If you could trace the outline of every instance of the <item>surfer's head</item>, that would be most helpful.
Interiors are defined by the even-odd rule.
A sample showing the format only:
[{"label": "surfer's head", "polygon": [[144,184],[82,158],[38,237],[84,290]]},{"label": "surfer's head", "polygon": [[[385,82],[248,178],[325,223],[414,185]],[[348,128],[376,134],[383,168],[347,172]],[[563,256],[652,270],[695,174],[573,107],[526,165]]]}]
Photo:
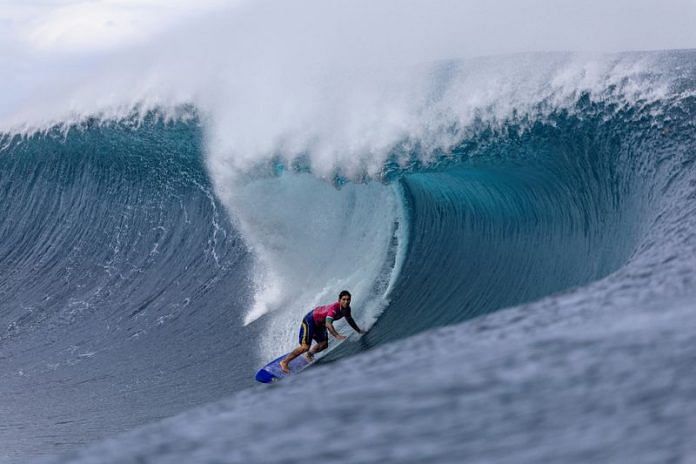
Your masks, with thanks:
[{"label": "surfer's head", "polygon": [[351,293],[346,290],[344,290],[339,293],[339,301],[341,308],[346,308],[350,306],[351,298]]}]

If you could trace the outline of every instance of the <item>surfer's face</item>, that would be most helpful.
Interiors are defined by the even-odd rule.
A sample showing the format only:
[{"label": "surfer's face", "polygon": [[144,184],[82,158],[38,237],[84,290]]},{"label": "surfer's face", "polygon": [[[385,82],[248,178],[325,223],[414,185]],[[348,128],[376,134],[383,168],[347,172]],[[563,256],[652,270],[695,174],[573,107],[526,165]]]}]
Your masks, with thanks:
[{"label": "surfer's face", "polygon": [[345,295],[341,297],[339,301],[341,308],[345,309],[345,308],[349,307],[351,301],[351,297],[347,295]]}]

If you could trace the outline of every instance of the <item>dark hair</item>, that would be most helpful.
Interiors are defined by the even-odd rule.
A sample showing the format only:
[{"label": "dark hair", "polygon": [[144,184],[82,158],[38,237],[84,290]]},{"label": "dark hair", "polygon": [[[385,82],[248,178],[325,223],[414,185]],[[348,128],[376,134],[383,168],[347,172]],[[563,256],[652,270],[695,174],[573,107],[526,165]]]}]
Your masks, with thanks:
[{"label": "dark hair", "polygon": [[352,296],[349,291],[345,290],[344,290],[339,293],[339,300],[344,296],[348,296],[352,298]]}]

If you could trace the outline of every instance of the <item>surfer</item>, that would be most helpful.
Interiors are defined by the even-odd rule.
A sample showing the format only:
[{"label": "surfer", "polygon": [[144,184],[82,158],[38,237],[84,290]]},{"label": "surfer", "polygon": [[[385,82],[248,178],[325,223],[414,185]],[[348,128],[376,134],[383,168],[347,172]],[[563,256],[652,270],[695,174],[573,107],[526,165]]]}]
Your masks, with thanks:
[{"label": "surfer", "polygon": [[[352,317],[350,304],[351,300],[351,293],[344,290],[340,292],[338,301],[332,304],[316,307],[303,318],[300,328],[299,339],[299,346],[287,355],[279,364],[282,372],[289,373],[288,365],[294,359],[304,353],[311,363],[316,353],[325,350],[328,346],[328,333],[338,340],[343,340],[347,337],[337,332],[332,323],[344,317],[351,327],[360,334],[364,333],[355,322]],[[310,348],[312,340],[316,341],[315,345]]]}]

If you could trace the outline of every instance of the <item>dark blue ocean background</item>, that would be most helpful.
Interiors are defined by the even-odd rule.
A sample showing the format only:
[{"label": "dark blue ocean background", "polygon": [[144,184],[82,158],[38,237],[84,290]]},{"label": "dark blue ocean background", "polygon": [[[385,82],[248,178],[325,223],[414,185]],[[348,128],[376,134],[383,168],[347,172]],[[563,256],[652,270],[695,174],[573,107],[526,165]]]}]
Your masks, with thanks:
[{"label": "dark blue ocean background", "polygon": [[[372,188],[392,191],[404,214],[389,222],[384,261],[370,277],[353,311],[370,332],[343,343],[301,375],[270,386],[254,384],[254,373],[273,352],[265,338],[281,316],[276,311],[245,321],[258,290],[254,251],[216,191],[206,162],[205,123],[198,117],[167,119],[154,110],[143,118],[89,119],[79,124],[23,135],[3,134],[0,155],[0,418],[0,463],[18,463],[49,455],[47,462],[103,463],[260,462],[440,462],[523,463],[556,462],[688,463],[696,460],[696,86],[696,55],[693,51],[656,52],[639,86],[668,80],[668,93],[657,99],[628,98],[626,87],[637,82],[609,82],[598,92],[577,92],[570,105],[538,100],[530,110],[492,124],[482,115],[449,150],[428,153],[412,142],[394,148],[379,176],[336,176],[320,180],[350,207],[382,213],[382,200],[370,201]],[[280,157],[253,174],[271,184],[292,178],[295,186],[316,182],[310,162],[285,163]],[[279,338],[277,352],[290,347],[299,319]],[[361,263],[361,247],[345,244],[355,255],[343,264]],[[310,230],[296,241],[323,241]],[[372,320],[360,314],[364,307],[378,308]],[[458,63],[443,63],[440,74],[452,73]],[[323,295],[326,288],[302,289]],[[312,308],[291,308],[300,315]]]}]

